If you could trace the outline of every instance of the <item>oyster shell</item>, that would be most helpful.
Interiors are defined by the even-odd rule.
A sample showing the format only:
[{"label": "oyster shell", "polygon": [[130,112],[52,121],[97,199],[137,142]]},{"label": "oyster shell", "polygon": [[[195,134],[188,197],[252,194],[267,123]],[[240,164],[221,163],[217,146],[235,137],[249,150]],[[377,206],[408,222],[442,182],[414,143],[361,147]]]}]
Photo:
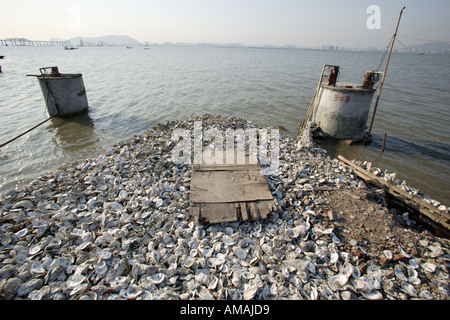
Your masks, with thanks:
[{"label": "oyster shell", "polygon": [[[401,256],[394,255],[387,245],[375,253],[366,251],[359,240],[347,239],[362,252],[361,256],[354,254],[344,241],[347,237],[345,230],[338,230],[339,221],[329,210],[330,203],[326,188],[343,188],[347,191],[362,187],[353,172],[327,156],[321,149],[286,136],[280,136],[280,164],[275,174],[267,174],[266,179],[278,208],[273,216],[263,220],[250,222],[237,221],[207,226],[196,223],[188,211],[192,165],[172,163],[169,159],[174,143],[170,136],[174,129],[193,130],[195,118],[188,121],[171,121],[157,126],[140,135],[119,143],[105,154],[62,167],[34,181],[23,189],[12,190],[0,198],[1,217],[0,232],[0,298],[105,300],[110,299],[330,299],[445,299],[448,295],[448,270],[444,263],[448,254],[448,243],[434,238],[420,238],[411,245],[396,246]],[[206,115],[195,119],[204,121],[206,131],[211,126],[225,133],[227,129],[259,129],[246,120]],[[383,255],[380,263],[366,257]],[[380,170],[379,175],[388,178],[393,176]]]},{"label": "oyster shell", "polygon": [[158,285],[162,283],[166,278],[166,275],[162,273],[156,273],[150,276],[150,280],[153,284]]}]

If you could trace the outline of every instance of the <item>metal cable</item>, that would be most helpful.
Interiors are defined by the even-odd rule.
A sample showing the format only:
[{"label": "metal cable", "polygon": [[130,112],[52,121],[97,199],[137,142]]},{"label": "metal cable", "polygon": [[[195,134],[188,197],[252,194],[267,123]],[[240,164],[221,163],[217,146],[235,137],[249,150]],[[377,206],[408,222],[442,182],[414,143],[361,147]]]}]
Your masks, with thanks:
[{"label": "metal cable", "polygon": [[414,40],[424,41],[431,42],[449,43],[450,43],[450,41],[446,40],[434,40],[428,39],[416,38],[403,35],[397,35],[400,37],[409,39]]},{"label": "metal cable", "polygon": [[433,60],[426,58],[414,52],[403,44],[402,42],[397,39],[397,42],[407,50],[411,53],[415,55],[420,58],[432,63],[446,68],[450,68],[450,66],[448,65],[442,64]]},{"label": "metal cable", "polygon": [[376,70],[380,70],[380,68],[385,58],[390,46],[392,41],[393,41],[394,37],[392,37],[386,48],[386,49],[383,55],[379,65],[378,66]]}]

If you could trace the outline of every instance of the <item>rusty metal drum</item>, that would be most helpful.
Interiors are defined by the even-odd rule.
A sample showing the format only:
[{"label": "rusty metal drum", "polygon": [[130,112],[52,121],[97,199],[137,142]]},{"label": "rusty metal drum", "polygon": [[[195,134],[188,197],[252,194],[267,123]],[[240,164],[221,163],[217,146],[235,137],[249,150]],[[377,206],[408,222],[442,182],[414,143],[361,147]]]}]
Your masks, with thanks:
[{"label": "rusty metal drum", "polygon": [[[63,74],[59,72],[57,67],[50,67],[46,68],[41,68],[41,75],[36,76],[42,91],[48,112],[50,116],[65,116],[78,113],[88,108],[88,102],[85,88],[82,76],[80,73],[74,74]],[[48,69],[52,69],[51,73],[43,72],[42,69]]]}]

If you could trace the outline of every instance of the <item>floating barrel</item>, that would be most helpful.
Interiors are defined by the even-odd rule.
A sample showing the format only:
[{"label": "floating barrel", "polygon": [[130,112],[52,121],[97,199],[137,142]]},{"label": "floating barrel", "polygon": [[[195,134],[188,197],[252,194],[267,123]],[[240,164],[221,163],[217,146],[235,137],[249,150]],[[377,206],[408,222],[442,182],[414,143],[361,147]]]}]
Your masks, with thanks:
[{"label": "floating barrel", "polygon": [[86,92],[81,74],[63,74],[58,72],[58,67],[46,67],[40,69],[41,74],[36,76],[39,82],[44,98],[49,115],[52,116],[58,115],[62,116],[74,114],[78,113],[88,108],[88,104]]},{"label": "floating barrel", "polygon": [[330,136],[337,139],[358,141],[363,139],[367,126],[367,122],[372,100],[375,90],[373,89],[364,89],[359,87],[348,88],[350,85],[344,86],[337,85],[335,86],[322,86],[319,91],[316,113],[314,117],[314,122],[320,125],[321,129]]},{"label": "floating barrel", "polygon": [[340,67],[334,66],[328,77],[328,83],[320,83],[317,94],[314,100],[314,111],[312,119],[321,129],[325,133],[329,136],[336,139],[358,141],[364,139],[366,133],[368,116],[371,106],[372,99],[376,90],[372,87],[379,77],[378,72],[368,71],[366,74],[363,85],[360,85],[348,83],[336,82],[337,75]]}]

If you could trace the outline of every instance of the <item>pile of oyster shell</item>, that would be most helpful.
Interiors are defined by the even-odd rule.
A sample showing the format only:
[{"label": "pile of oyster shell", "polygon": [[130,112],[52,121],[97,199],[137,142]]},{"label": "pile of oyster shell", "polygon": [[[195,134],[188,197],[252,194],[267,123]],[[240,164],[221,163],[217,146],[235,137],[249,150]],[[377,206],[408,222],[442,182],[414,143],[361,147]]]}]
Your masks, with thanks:
[{"label": "pile of oyster shell", "polygon": [[174,145],[170,135],[175,128],[193,129],[193,120],[202,120],[205,130],[210,124],[221,130],[228,128],[257,128],[254,124],[243,119],[206,115],[185,121],[169,121],[117,145],[104,155],[67,165],[37,179],[22,188],[17,188],[3,194],[0,201],[0,299],[93,299],[404,299],[448,299],[449,248],[441,241],[419,240],[428,253],[418,258],[399,247],[404,259],[396,260],[392,252],[386,250],[383,254],[391,263],[380,265],[375,259],[361,267],[356,256],[340,249],[340,240],[331,227],[317,219],[314,203],[325,199],[314,199],[314,189],[325,183],[328,187],[352,189],[362,185],[352,172],[327,156],[325,151],[310,144],[306,146],[299,141],[280,134],[280,164],[278,174],[265,177],[279,209],[273,217],[262,221],[225,223],[207,226],[198,224],[189,213],[189,193],[191,166],[171,163],[169,154]]},{"label": "pile of oyster shell", "polygon": [[434,206],[441,211],[445,211],[450,212],[450,208],[445,205],[434,199],[430,198],[430,196],[423,193],[418,189],[413,187],[409,186],[405,180],[401,181],[395,177],[398,175],[394,172],[390,173],[388,169],[383,170],[377,167],[373,166],[372,162],[368,161],[353,161],[358,165],[379,177],[405,191],[411,195],[425,202]]}]

